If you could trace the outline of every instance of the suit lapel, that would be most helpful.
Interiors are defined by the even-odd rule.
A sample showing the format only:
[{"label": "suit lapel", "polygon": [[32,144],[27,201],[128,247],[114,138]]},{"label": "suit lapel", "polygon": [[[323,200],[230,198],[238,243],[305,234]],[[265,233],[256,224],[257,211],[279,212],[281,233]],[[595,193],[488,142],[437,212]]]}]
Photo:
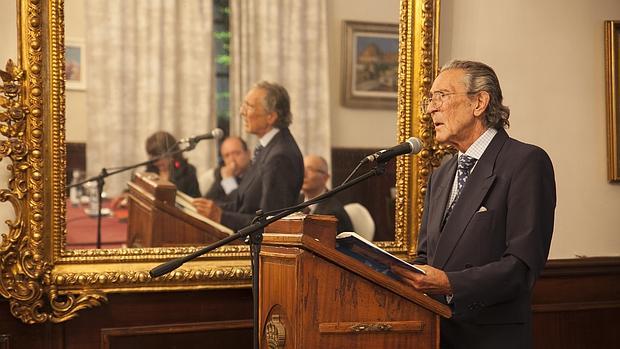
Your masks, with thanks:
[{"label": "suit lapel", "polygon": [[439,238],[439,234],[441,227],[441,223],[444,214],[456,171],[457,162],[457,158],[455,155],[446,165],[445,171],[438,173],[437,178],[432,180],[437,184],[437,188],[432,191],[430,201],[433,205],[428,222],[427,232],[437,232],[437,234],[430,234],[428,243],[429,250],[432,251],[436,249]]},{"label": "suit lapel", "polygon": [[[259,178],[262,171],[263,162],[268,158],[268,155],[272,150],[285,134],[289,130],[285,129],[280,129],[280,131],[276,134],[262,151],[258,155],[254,162],[250,166],[239,186],[239,190],[236,192],[242,193],[246,193],[248,192],[247,188],[251,188],[253,186],[253,182]],[[237,206],[240,206],[240,203],[244,200],[237,194]]]},{"label": "suit lapel", "polygon": [[253,183],[256,179],[260,171],[258,162],[250,165],[250,166],[244,175],[243,179],[240,183],[238,188],[236,191],[236,206],[237,211],[240,208],[241,204],[244,200],[241,196],[248,192],[248,188],[251,188]]},{"label": "suit lapel", "polygon": [[460,197],[456,203],[451,214],[440,235],[435,255],[433,259],[433,265],[439,268],[443,268],[449,259],[471,219],[479,208],[495,180],[494,167],[497,156],[507,138],[507,133],[503,130],[499,130],[498,134],[493,139],[477,163],[473,171],[467,180]]}]

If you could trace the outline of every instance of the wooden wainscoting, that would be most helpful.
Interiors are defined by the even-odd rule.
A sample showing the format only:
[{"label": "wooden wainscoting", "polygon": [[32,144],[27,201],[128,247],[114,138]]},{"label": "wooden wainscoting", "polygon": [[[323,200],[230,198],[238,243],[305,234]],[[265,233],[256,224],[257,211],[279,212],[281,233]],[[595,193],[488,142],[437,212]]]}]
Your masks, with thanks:
[{"label": "wooden wainscoting", "polygon": [[73,170],[80,170],[84,174],[86,170],[86,143],[78,143],[66,142],[67,162],[67,184],[71,182],[73,174]]},{"label": "wooden wainscoting", "polygon": [[[371,178],[353,187],[341,192],[336,195],[343,205],[353,202],[358,202],[367,208],[375,222],[376,229],[374,239],[376,241],[394,240],[394,217],[395,219],[394,201],[391,196],[391,189],[395,184],[396,176],[395,161],[390,161],[387,165],[385,173],[381,176]],[[333,187],[340,185],[363,158],[380,150],[373,148],[332,148],[332,163],[331,167]],[[373,168],[367,165],[360,168],[356,174],[358,176]]]},{"label": "wooden wainscoting", "polygon": [[533,320],[535,348],[548,349],[620,348],[620,258],[593,258],[558,260],[550,260],[535,287],[533,299]]},{"label": "wooden wainscoting", "polygon": [[[132,326],[101,329],[101,349],[109,349],[164,348],[206,348],[210,346],[238,348],[248,345],[247,335],[253,324],[252,320],[222,321],[142,326]],[[225,342],[221,338],[226,338]]]},{"label": "wooden wainscoting", "polygon": [[113,294],[109,295],[109,302],[97,308],[81,311],[77,318],[58,324],[25,325],[11,315],[8,302],[4,299],[0,300],[0,348],[46,349],[88,349],[107,348],[111,349],[166,348],[221,348],[244,349],[252,347],[252,295],[250,289],[224,289],[184,292]]},{"label": "wooden wainscoting", "polygon": [[[109,295],[109,302],[97,308],[81,311],[78,317],[67,322],[58,324],[25,325],[10,314],[8,301],[0,298],[0,349],[67,349],[172,348],[176,343],[178,348],[211,348],[244,349],[252,347],[252,297],[250,289],[230,289],[224,290],[185,292],[117,294]],[[535,349],[548,349],[618,348],[620,344],[620,258],[590,258],[584,259],[550,261],[535,288],[533,300],[533,325]]]}]

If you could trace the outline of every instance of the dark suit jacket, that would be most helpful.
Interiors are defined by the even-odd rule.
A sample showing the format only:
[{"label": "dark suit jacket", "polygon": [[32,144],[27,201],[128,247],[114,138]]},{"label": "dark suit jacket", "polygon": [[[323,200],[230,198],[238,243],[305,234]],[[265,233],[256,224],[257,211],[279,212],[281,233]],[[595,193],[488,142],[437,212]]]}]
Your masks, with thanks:
[{"label": "dark suit jacket", "polygon": [[221,223],[236,230],[249,225],[257,210],[261,209],[266,212],[290,206],[296,203],[303,181],[304,172],[303,157],[295,141],[288,128],[282,128],[273,138],[249,167],[231,201],[221,206],[223,210]]},{"label": "dark suit jacket", "polygon": [[[353,226],[349,216],[348,215],[343,206],[338,199],[333,196],[318,203],[313,213],[314,214],[328,215],[332,215],[336,217],[338,221],[337,226],[337,232],[340,233],[346,231],[353,232]],[[304,202],[304,197],[302,194],[299,198],[298,203]]]},{"label": "dark suit jacket", "polygon": [[[453,158],[433,172],[429,180],[418,244],[418,256],[416,262],[428,264],[445,271],[453,289],[453,319],[441,319],[441,348],[532,348],[530,299],[533,286],[547,260],[553,228],[556,199],[553,167],[548,155],[540,148],[513,140],[502,128],[493,139],[471,173],[455,206],[443,229],[440,228],[456,171],[457,159]],[[446,304],[445,296],[433,296]]]}]

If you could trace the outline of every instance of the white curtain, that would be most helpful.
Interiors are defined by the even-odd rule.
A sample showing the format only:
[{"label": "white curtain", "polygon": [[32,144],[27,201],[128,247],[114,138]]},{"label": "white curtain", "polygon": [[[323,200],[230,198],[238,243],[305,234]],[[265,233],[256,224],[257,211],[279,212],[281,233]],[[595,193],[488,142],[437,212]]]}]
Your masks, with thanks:
[{"label": "white curtain", "polygon": [[[206,133],[217,125],[214,110],[214,75],[212,51],[213,4],[211,0],[89,0],[86,9],[86,51],[88,87],[86,93],[88,116],[87,169],[89,175],[95,175],[103,168],[109,169],[136,163],[147,160],[145,141],[149,135],[158,130],[168,131],[178,139]],[[215,163],[215,142],[203,141],[193,151],[183,153],[201,174]],[[114,195],[120,192],[130,178],[130,173],[108,177],[105,190]]]},{"label": "white curtain", "polygon": [[[242,121],[238,116],[239,106],[246,92],[258,81],[265,80],[281,83],[290,93],[293,119],[291,131],[304,154],[317,154],[324,157],[330,162],[331,145],[329,103],[329,86],[327,24],[326,0],[231,0],[231,108],[231,134],[243,135]],[[250,137],[248,142],[256,143],[255,137]]]}]

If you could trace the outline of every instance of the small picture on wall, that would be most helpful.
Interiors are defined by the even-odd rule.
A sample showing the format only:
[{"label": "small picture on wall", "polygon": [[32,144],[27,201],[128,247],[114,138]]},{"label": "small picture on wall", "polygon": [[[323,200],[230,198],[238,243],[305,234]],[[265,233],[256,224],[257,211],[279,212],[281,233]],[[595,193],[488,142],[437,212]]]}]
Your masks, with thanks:
[{"label": "small picture on wall", "polygon": [[398,24],[371,23],[344,21],[343,70],[343,105],[351,107],[395,109],[397,98],[399,41],[398,36]]},{"label": "small picture on wall", "polygon": [[67,40],[65,46],[65,66],[66,88],[69,89],[73,89],[82,90],[86,88],[85,73],[85,67],[84,46],[83,42],[75,40]]}]

